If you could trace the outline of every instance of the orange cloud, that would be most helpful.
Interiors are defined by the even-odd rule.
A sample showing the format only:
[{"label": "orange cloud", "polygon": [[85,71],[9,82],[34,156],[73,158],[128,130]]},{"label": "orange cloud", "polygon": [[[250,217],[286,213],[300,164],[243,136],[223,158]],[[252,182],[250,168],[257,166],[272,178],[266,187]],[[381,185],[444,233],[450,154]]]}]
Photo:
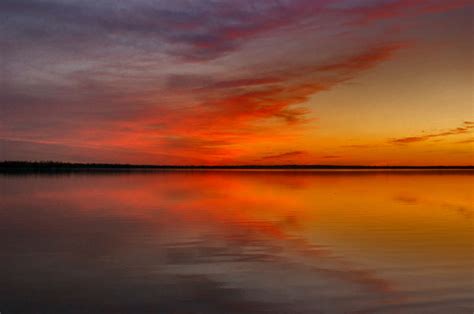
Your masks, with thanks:
[{"label": "orange cloud", "polygon": [[456,142],[456,144],[467,144],[474,143],[474,138],[472,138],[470,139],[464,140]]},{"label": "orange cloud", "polygon": [[[74,135],[54,141],[68,146],[73,150],[89,146],[92,140],[95,147],[107,148],[112,155],[114,151],[124,159],[123,150],[133,151],[137,154],[129,154],[124,161],[130,162],[140,152],[148,152],[146,160],[153,160],[154,156],[165,163],[181,162],[186,159],[190,163],[236,163],[255,160],[255,153],[241,147],[251,144],[287,141],[296,137],[306,124],[309,111],[303,104],[315,93],[328,90],[355,77],[360,71],[364,71],[390,58],[397,50],[403,48],[402,44],[390,44],[379,46],[338,60],[327,65],[310,66],[298,68],[290,68],[254,78],[246,76],[235,79],[212,83],[205,87],[193,89],[194,105],[180,109],[172,107],[155,107],[150,105],[155,101],[152,97],[149,105],[143,110],[123,118],[107,116],[108,120],[102,120],[101,126],[78,129]],[[193,77],[188,78],[181,76],[178,84],[195,85]],[[189,89],[182,90],[175,84],[171,90],[188,97]],[[28,138],[24,140],[36,143],[41,140]],[[260,161],[278,158],[264,156]],[[126,101],[134,101],[133,97]],[[203,80],[198,77],[197,81]]]},{"label": "orange cloud", "polygon": [[417,142],[421,142],[429,140],[433,138],[445,137],[448,136],[464,134],[472,132],[470,130],[474,128],[474,123],[470,121],[465,121],[461,127],[454,128],[444,132],[427,134],[421,135],[419,136],[407,137],[392,139],[388,142],[395,144],[408,144]]}]

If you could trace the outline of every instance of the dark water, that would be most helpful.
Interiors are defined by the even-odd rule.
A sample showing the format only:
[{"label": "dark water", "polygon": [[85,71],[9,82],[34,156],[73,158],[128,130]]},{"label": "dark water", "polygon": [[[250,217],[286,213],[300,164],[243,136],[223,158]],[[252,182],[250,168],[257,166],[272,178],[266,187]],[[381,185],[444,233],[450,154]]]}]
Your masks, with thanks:
[{"label": "dark water", "polygon": [[1,314],[18,313],[390,313],[473,313],[473,172],[417,172],[413,171],[369,172],[212,171],[191,173],[176,172],[129,174],[0,176],[0,310]]}]

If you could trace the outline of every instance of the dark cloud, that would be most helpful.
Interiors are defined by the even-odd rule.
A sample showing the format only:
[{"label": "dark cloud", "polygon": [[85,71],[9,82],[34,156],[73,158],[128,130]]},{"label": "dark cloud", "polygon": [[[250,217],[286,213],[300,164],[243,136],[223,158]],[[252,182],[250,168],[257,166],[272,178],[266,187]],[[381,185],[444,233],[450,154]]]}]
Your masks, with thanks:
[{"label": "dark cloud", "polygon": [[173,2],[123,1],[92,1],[70,2],[23,0],[15,1],[7,0],[0,3],[0,11],[4,18],[3,30],[17,35],[5,40],[12,48],[18,40],[51,46],[59,45],[63,47],[70,45],[77,47],[83,46],[85,41],[94,41],[103,43],[105,49],[111,43],[125,46],[132,44],[137,47],[156,49],[189,61],[210,60],[237,49],[245,39],[251,38],[263,32],[282,27],[311,16],[318,11],[323,9],[326,1],[318,1],[298,0],[290,2],[264,2],[242,1],[238,3],[230,1],[200,2],[178,1]]}]

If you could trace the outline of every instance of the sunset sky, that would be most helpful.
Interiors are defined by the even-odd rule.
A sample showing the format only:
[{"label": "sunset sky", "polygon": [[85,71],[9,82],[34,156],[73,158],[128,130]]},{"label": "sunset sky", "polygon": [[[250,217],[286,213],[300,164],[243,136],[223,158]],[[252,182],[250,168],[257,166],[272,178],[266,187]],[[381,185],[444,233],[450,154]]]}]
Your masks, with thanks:
[{"label": "sunset sky", "polygon": [[0,0],[0,160],[43,160],[162,164],[297,164],[374,165],[473,165],[474,136],[472,38],[473,7],[470,0],[354,0],[340,1],[318,0],[216,0],[202,1],[180,0]]}]

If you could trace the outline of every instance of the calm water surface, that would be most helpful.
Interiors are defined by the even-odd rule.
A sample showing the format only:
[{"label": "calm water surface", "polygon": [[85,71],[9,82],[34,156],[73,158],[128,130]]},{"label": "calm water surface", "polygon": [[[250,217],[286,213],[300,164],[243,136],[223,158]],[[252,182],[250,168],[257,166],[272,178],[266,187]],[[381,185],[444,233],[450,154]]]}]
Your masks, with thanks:
[{"label": "calm water surface", "polygon": [[216,313],[472,313],[474,284],[473,271],[473,172],[394,171],[381,172],[212,171],[208,172],[167,172],[128,174],[100,174],[0,176],[0,313]]}]

